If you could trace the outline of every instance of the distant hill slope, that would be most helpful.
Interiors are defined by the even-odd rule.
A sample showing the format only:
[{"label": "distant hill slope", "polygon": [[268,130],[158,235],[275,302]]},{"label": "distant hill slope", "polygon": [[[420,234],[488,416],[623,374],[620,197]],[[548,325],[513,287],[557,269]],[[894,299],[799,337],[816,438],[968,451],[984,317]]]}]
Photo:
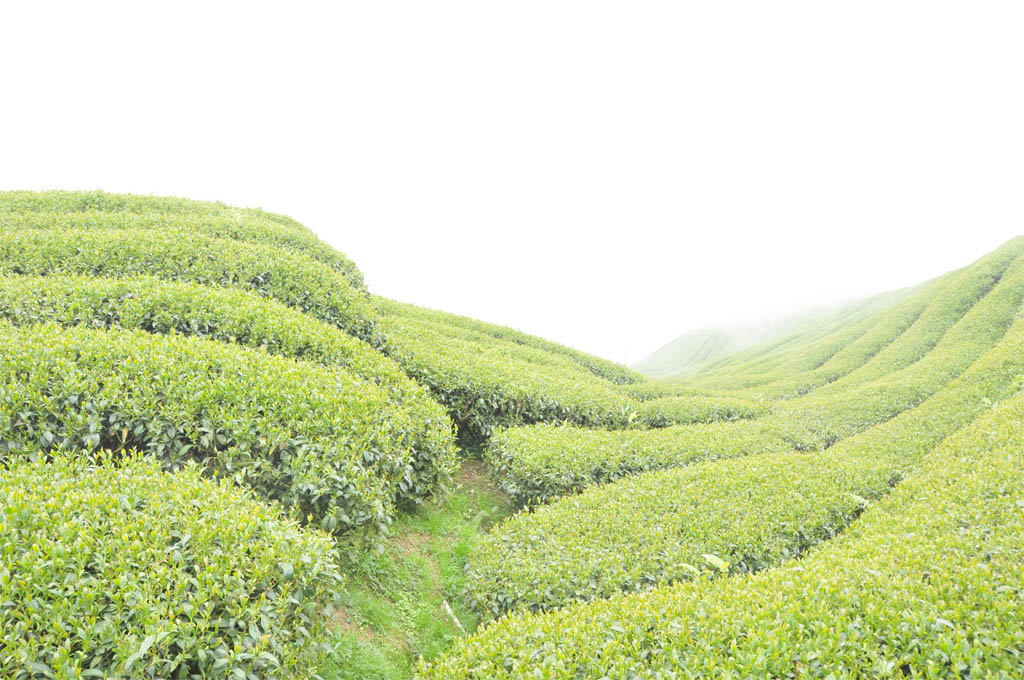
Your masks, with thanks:
[{"label": "distant hill slope", "polygon": [[654,378],[686,378],[708,369],[750,348],[758,348],[758,353],[778,341],[785,341],[804,336],[809,340],[815,335],[827,333],[836,326],[885,309],[907,295],[911,289],[904,289],[850,301],[815,307],[802,311],[733,324],[708,327],[687,332],[631,366],[633,370]]}]

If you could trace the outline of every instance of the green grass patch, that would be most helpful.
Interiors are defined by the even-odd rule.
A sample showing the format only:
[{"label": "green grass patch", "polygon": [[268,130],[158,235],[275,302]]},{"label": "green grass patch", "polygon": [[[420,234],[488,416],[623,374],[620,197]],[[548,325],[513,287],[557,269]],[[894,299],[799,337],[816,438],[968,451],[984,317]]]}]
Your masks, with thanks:
[{"label": "green grass patch", "polygon": [[327,680],[394,680],[410,678],[418,658],[433,659],[444,653],[463,635],[444,607],[446,601],[467,633],[475,631],[480,622],[464,598],[466,560],[481,534],[512,512],[509,500],[489,481],[483,463],[465,459],[451,494],[443,502],[426,504],[413,513],[399,516],[392,526],[392,534],[381,553],[365,553],[345,565],[350,584],[341,596],[341,608],[333,623],[335,653],[322,675]]}]

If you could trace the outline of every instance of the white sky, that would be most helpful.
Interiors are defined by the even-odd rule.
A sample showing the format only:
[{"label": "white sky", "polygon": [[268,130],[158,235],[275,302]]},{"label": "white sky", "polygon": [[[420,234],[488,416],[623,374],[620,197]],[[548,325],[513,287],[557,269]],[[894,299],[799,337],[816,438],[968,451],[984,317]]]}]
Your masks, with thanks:
[{"label": "white sky", "polygon": [[678,2],[388,1],[335,3],[3,3],[0,16],[0,188],[87,188],[184,196],[257,206],[295,216],[356,261],[376,293],[521,328],[617,360],[635,361],[689,329],[725,320],[756,317],[830,298],[904,287],[968,263],[1024,229],[1024,2]]}]

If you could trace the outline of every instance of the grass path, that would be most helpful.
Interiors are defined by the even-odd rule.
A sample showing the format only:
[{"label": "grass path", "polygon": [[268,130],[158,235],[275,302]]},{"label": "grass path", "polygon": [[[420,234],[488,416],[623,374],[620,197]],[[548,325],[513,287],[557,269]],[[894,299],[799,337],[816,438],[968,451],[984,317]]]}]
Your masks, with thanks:
[{"label": "grass path", "polygon": [[443,503],[426,505],[416,512],[397,517],[382,555],[368,554],[346,568],[351,575],[350,585],[342,596],[342,607],[335,620],[332,644],[337,654],[322,675],[326,680],[404,680],[411,677],[416,660],[421,656],[430,659],[444,652],[461,633],[443,605],[446,601],[468,634],[473,632],[479,622],[463,601],[466,558],[478,535],[512,512],[510,501],[491,483],[485,465],[477,460],[463,459],[453,491]]}]

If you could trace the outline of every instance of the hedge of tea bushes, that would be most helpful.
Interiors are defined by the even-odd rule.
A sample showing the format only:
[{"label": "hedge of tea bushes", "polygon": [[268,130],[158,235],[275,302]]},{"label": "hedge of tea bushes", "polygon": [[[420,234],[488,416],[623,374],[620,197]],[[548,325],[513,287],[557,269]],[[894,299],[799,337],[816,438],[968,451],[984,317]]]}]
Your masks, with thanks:
[{"label": "hedge of tea bushes", "polygon": [[986,299],[998,287],[1006,288],[1005,279],[1013,273],[1019,274],[1021,267],[1021,257],[1024,252],[1024,238],[1013,240],[952,277],[950,281],[907,330],[863,365],[846,375],[815,390],[816,394],[833,394],[845,391],[850,387],[890,375],[918,361],[932,350],[953,326],[975,308],[976,304]]},{"label": "hedge of tea bushes", "polygon": [[806,451],[825,449],[840,440],[878,424],[916,406],[969,367],[972,362],[1001,339],[1024,299],[1024,260],[1017,260],[998,284],[965,312],[956,296],[946,318],[934,313],[932,317],[948,331],[924,358],[881,378],[836,394],[822,394],[818,391],[784,403],[776,403],[769,416],[743,422],[667,428],[661,431],[611,432],[564,427],[513,427],[492,438],[484,457],[492,464],[500,484],[520,502],[542,501],[638,472],[678,466],[709,459],[735,457],[759,452],[795,449]]},{"label": "hedge of tea bushes", "polygon": [[1024,521],[1024,427],[1024,396],[1016,395],[944,442],[885,498],[870,505],[846,532],[795,562],[759,573],[681,583],[647,592],[574,605],[553,612],[505,617],[455,645],[442,659],[420,665],[418,679],[498,678],[827,678],[902,677],[959,678],[1018,678],[1024,676]]},{"label": "hedge of tea bushes", "polygon": [[21,276],[0,277],[0,317],[20,326],[46,322],[67,326],[140,329],[151,333],[192,335],[266,350],[270,353],[342,369],[379,387],[388,397],[393,429],[407,433],[414,471],[404,483],[411,486],[405,499],[419,501],[445,488],[456,464],[453,426],[443,407],[430,398],[428,391],[408,377],[399,366],[367,344],[336,328],[273,300],[242,290],[199,285],[189,282],[163,281],[149,277],[118,279],[56,275],[47,277]]},{"label": "hedge of tea bushes", "polygon": [[[876,349],[866,360],[846,373],[815,388],[816,393],[837,393],[858,385],[881,378],[912,364],[927,353],[951,326],[996,285],[1008,268],[1024,251],[1024,240],[1017,239],[1008,243],[961,270],[954,271],[926,286],[922,293],[927,303],[922,310],[892,310],[878,317],[872,333],[886,332],[884,327],[890,325],[893,316],[912,316],[912,322],[888,343]],[[763,394],[759,389],[755,388],[750,393]]]},{"label": "hedge of tea bushes", "polygon": [[29,275],[74,274],[113,277],[155,276],[159,278],[244,289],[278,300],[376,345],[384,343],[379,333],[377,312],[363,292],[353,287],[343,275],[323,264],[281,248],[214,238],[191,232],[131,230],[111,231],[71,230],[0,230],[0,275],[24,274]]},{"label": "hedge of tea bushes", "polygon": [[[732,362],[727,366],[701,376],[701,380],[723,387],[742,389],[759,396],[786,396],[772,393],[772,383],[796,380],[803,392],[810,386],[799,384],[799,377],[819,369],[836,356],[852,351],[849,344],[869,342],[865,335],[874,336],[874,353],[867,357],[867,366],[859,365],[848,356],[840,376],[849,384],[873,379],[905,365],[927,350],[929,341],[933,342],[943,332],[942,319],[928,319],[928,309],[934,310],[949,323],[947,312],[956,302],[945,298],[952,296],[969,305],[972,297],[976,299],[997,281],[1007,266],[1022,250],[1022,239],[1013,239],[969,266],[942,276],[915,289],[907,300],[896,306],[892,306],[857,323],[844,322],[836,332],[817,343],[788,349],[788,354],[777,355],[754,348],[754,358],[749,361]],[[891,347],[877,345],[878,341],[893,332],[882,327],[892,325],[892,316],[908,316],[914,321],[908,333],[895,336]],[[921,301],[930,306],[925,309],[918,308]],[[842,377],[854,369],[855,376]],[[820,384],[818,376],[811,382]],[[922,313],[926,318],[917,320]]]},{"label": "hedge of tea bushes", "polygon": [[589,426],[608,427],[627,427],[637,403],[620,392],[617,385],[594,375],[568,357],[511,341],[504,341],[482,332],[456,326],[447,326],[423,317],[413,307],[380,300],[388,343],[386,351],[406,372],[431,391],[432,395],[445,406],[462,433],[483,441],[498,427],[521,423],[566,421]]},{"label": "hedge of tea bushes", "polygon": [[18,328],[0,326],[0,461],[20,458],[39,450],[137,450],[150,454],[172,469],[190,460],[200,461],[204,467],[252,488],[263,498],[279,502],[295,516],[354,542],[373,541],[387,530],[396,500],[427,492],[412,464],[409,433],[401,428],[403,416],[376,385],[345,372],[205,339],[113,329],[102,331],[46,325]]},{"label": "hedge of tea bushes", "polygon": [[307,228],[288,216],[268,212],[258,208],[240,208],[219,202],[210,202],[170,196],[153,196],[110,193],[103,191],[57,191],[0,191],[0,211],[9,213],[48,212],[85,213],[157,214],[168,217],[182,214],[202,216],[243,216],[256,218],[277,224],[283,228],[298,232],[309,232]]},{"label": "hedge of tea bushes", "polygon": [[232,483],[205,479],[193,465],[174,473],[163,472],[155,460],[131,456],[117,460],[99,458],[99,466],[77,451],[35,460],[9,461],[0,474],[0,676],[12,680],[52,678],[308,678],[325,630],[333,594],[343,584],[329,536],[300,527]]},{"label": "hedge of tea bushes", "polygon": [[796,373],[789,377],[771,381],[751,389],[747,392],[768,399],[787,399],[802,395],[845,376],[866,363],[908,329],[918,319],[929,303],[935,299],[945,281],[938,281],[925,286],[906,299],[871,320],[870,328],[829,356],[827,360],[812,370]]},{"label": "hedge of tea bushes", "polygon": [[[886,374],[880,378],[839,391],[823,389],[787,403],[785,408],[777,408],[776,415],[790,440],[800,449],[823,448],[868,426],[884,421],[924,400],[944,384],[964,371],[989,348],[1001,340],[1017,314],[1024,299],[1024,258],[1018,258],[1006,271],[997,284],[965,312],[958,297],[950,295],[951,305],[942,324],[947,328],[925,355],[901,369]],[[935,313],[931,318],[942,319],[942,315]]]},{"label": "hedge of tea bushes", "polygon": [[750,455],[756,453],[790,449],[789,443],[759,420],[678,426],[651,430],[626,430],[612,431],[580,428],[566,425],[538,424],[501,430],[492,437],[483,453],[484,460],[491,465],[497,484],[519,504],[543,503],[562,495],[576,493],[588,487],[642,472],[686,465],[701,461]]},{"label": "hedge of tea bushes", "polygon": [[240,210],[238,215],[165,214],[157,213],[91,212],[71,213],[58,210],[15,213],[3,212],[3,195],[0,193],[0,226],[7,230],[44,229],[53,230],[169,230],[280,247],[308,256],[342,273],[355,288],[365,290],[362,274],[352,261],[320,240],[310,231],[296,231],[265,219],[242,214]]},{"label": "hedge of tea bushes", "polygon": [[937,444],[988,410],[992,404],[1015,395],[1024,383],[1024,319],[1020,317],[1002,341],[927,401],[887,422],[842,441],[827,451],[810,453],[778,452],[648,473],[598,487],[508,519],[483,538],[469,560],[466,588],[475,607],[487,619],[516,609],[536,611],[560,607],[574,600],[592,600],[622,592],[638,591],[689,578],[708,567],[706,555],[729,562],[731,573],[762,570],[779,564],[832,537],[849,525],[867,505],[881,497]]},{"label": "hedge of tea bushes", "polygon": [[[879,348],[864,362],[816,389],[818,393],[843,391],[853,386],[877,379],[911,364],[928,352],[949,328],[978,300],[996,285],[1012,262],[1024,252],[1024,239],[1019,238],[1010,241],[966,268],[949,274],[927,285],[922,293],[928,305],[914,317],[912,323],[889,343]],[[791,377],[819,367],[837,352],[829,346],[821,362],[817,356],[813,362],[803,364],[803,368],[794,368],[793,362],[775,367],[768,373],[731,386],[753,386],[747,393],[758,396],[776,396],[757,387],[766,385],[764,377]],[[893,309],[869,319],[868,333],[877,333],[892,321]],[[809,356],[819,354],[821,347],[800,353]],[[906,316],[906,312],[896,311],[896,316]],[[797,356],[797,363],[805,361],[804,357]],[[840,330],[840,334],[850,331],[852,327]]]},{"label": "hedge of tea bushes", "polygon": [[627,384],[620,386],[621,392],[639,401],[646,401],[671,397],[718,396],[723,396],[723,394],[714,390],[706,388],[697,388],[686,382],[666,379],[651,379],[642,382]]},{"label": "hedge of tea bushes", "polygon": [[689,396],[685,397],[669,397],[645,401],[637,405],[638,421],[646,427],[659,428],[675,425],[739,420],[763,416],[767,414],[769,409],[765,402],[733,397]]},{"label": "hedge of tea bushes", "polygon": [[566,357],[597,376],[618,384],[626,385],[647,381],[646,377],[618,363],[579,351],[563,345],[507,327],[488,323],[467,317],[398,302],[384,298],[377,298],[378,303],[389,313],[404,318],[413,317],[444,328],[455,327],[464,329],[514,343],[531,347],[550,353]]},{"label": "hedge of tea bushes", "polygon": [[700,374],[691,378],[691,382],[702,387],[713,387],[717,389],[747,389],[816,368],[837,352],[870,330],[876,322],[877,316],[904,297],[909,291],[904,290],[875,296],[845,307],[843,315],[834,319],[809,322],[778,339],[759,344],[726,357],[704,368]]}]

